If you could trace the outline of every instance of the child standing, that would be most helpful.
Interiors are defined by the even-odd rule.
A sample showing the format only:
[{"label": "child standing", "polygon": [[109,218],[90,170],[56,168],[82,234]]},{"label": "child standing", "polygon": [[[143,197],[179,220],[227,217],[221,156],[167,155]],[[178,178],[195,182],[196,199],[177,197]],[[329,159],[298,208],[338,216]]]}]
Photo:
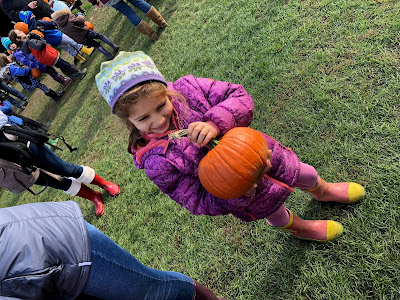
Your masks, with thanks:
[{"label": "child standing", "polygon": [[0,71],[0,78],[3,79],[13,80],[21,84],[21,85],[26,91],[30,92],[37,88],[41,89],[45,94],[50,97],[55,101],[59,100],[65,91],[62,91],[58,93],[49,88],[43,84],[37,79],[31,75],[31,69],[26,67],[21,67],[11,60],[8,56],[4,54],[0,54],[0,67],[2,68]]},{"label": "child standing", "polygon": [[50,45],[54,47],[58,47],[67,52],[73,57],[75,62],[80,61],[85,64],[86,60],[80,53],[80,51],[89,55],[90,55],[93,49],[89,49],[78,43],[70,37],[61,31],[57,29],[57,24],[53,21],[36,20],[35,16],[33,15],[31,11],[21,11],[19,14],[20,18],[24,23],[28,25],[29,31],[37,29],[43,34],[44,38]]},{"label": "child standing", "polygon": [[39,62],[47,66],[54,66],[61,69],[63,73],[72,79],[83,79],[85,76],[87,71],[86,68],[80,71],[77,68],[61,58],[59,51],[47,44],[47,42],[38,35],[34,33],[30,33],[27,35],[23,32],[19,30],[14,29],[9,32],[9,37],[12,42],[20,46],[21,51],[27,54],[31,53]]},{"label": "child standing", "polygon": [[71,78],[63,76],[56,71],[53,67],[44,65],[37,61],[37,59],[31,54],[26,54],[21,51],[16,44],[11,42],[11,40],[7,37],[2,37],[1,41],[4,47],[8,50],[12,51],[12,54],[18,62],[30,68],[35,68],[39,70],[43,73],[45,72],[49,74],[54,80],[61,84],[65,87],[71,82]]},{"label": "child standing", "polygon": [[[266,176],[242,197],[226,201],[214,196],[204,189],[198,177],[198,166],[200,161],[207,153],[205,146],[211,138],[218,138],[234,127],[245,127],[250,125],[253,117],[253,100],[242,86],[226,82],[215,81],[207,78],[195,78],[191,75],[183,77],[174,82],[167,83],[149,56],[140,51],[132,53],[122,52],[112,61],[103,63],[96,79],[98,88],[111,107],[112,111],[125,122],[130,131],[128,151],[132,153],[136,167],[145,170],[147,175],[164,193],[196,215],[202,214],[214,216],[230,213],[244,221],[252,221],[265,218],[271,226],[288,231],[299,238],[322,242],[330,241],[339,237],[342,232],[342,224],[329,220],[303,220],[284,207],[284,202],[295,187],[304,189],[319,201],[330,201],[346,203],[357,203],[365,194],[364,188],[358,184],[349,182],[337,183],[328,183],[321,179],[312,166],[302,163],[294,152],[266,135],[262,134],[270,150],[266,164]],[[188,128],[188,137],[180,140],[169,140],[168,134],[176,130]]]},{"label": "child standing", "polygon": [[93,47],[106,56],[110,60],[115,56],[102,47],[100,43],[95,40],[100,40],[108,44],[113,48],[114,52],[118,52],[119,47],[115,44],[107,37],[99,33],[89,29],[84,25],[85,21],[85,17],[82,15],[76,16],[72,14],[70,10],[66,9],[64,10],[58,11],[52,14],[52,17],[55,23],[57,24],[61,31],[73,39],[75,42],[83,44],[89,47]]}]

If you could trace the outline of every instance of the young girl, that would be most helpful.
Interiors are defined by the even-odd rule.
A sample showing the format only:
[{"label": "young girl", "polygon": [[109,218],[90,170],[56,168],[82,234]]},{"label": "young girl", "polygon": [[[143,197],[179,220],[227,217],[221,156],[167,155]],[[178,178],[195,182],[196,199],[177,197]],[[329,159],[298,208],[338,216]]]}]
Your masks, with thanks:
[{"label": "young girl", "polygon": [[75,42],[83,44],[89,47],[93,47],[95,48],[109,59],[111,59],[115,56],[100,45],[102,44],[95,40],[100,40],[106,43],[113,48],[114,53],[119,51],[119,47],[115,44],[107,37],[93,30],[88,29],[85,25],[85,17],[82,15],[77,16],[73,15],[69,9],[58,11],[52,14],[52,17],[55,23],[57,24],[61,31],[73,39]]},{"label": "young girl", "polygon": [[[224,215],[230,213],[244,221],[250,221],[266,218],[270,226],[289,231],[298,238],[324,242],[334,240],[342,234],[342,224],[329,220],[321,220],[313,221],[303,220],[284,207],[284,202],[296,186],[308,191],[316,200],[354,203],[360,200],[365,194],[364,188],[358,184],[349,182],[337,183],[328,183],[321,179],[313,167],[301,162],[292,150],[263,134],[265,140],[271,150],[267,158],[266,176],[243,196],[235,199],[225,200],[213,196],[203,188],[198,177],[198,167],[200,160],[209,152],[205,146],[211,138],[219,138],[232,128],[249,126],[253,116],[253,102],[251,96],[240,85],[203,78],[195,78],[191,75],[183,77],[174,82],[167,83],[149,56],[140,51],[132,53],[122,52],[112,61],[101,64],[101,71],[96,77],[96,83],[101,93],[110,105],[113,113],[123,120],[130,131],[128,151],[132,153],[136,168],[145,169],[147,175],[164,193],[196,215]],[[177,140],[170,140],[167,135],[175,130],[188,128],[188,137]]]},{"label": "young girl", "polygon": [[21,84],[21,85],[26,91],[30,92],[37,88],[41,89],[45,94],[50,97],[55,101],[60,99],[64,92],[62,91],[58,93],[52,90],[42,83],[37,79],[30,75],[32,69],[25,67],[21,67],[12,61],[10,57],[4,54],[0,54],[0,78],[4,79],[13,80]]}]

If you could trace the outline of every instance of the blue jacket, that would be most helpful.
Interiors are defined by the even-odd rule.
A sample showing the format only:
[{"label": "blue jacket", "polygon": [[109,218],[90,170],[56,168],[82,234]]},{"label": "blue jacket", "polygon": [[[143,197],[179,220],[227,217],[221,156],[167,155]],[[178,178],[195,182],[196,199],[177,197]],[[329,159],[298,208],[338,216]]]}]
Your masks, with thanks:
[{"label": "blue jacket", "polygon": [[28,54],[24,53],[19,49],[12,53],[17,61],[30,68],[34,68],[38,69],[42,72],[45,72],[46,70],[46,65],[45,65],[41,63],[34,57],[32,53]]},{"label": "blue jacket", "polygon": [[12,107],[11,103],[7,100],[4,100],[0,105],[0,111],[1,111],[6,115],[7,115],[8,120],[7,124],[16,125],[23,125],[23,123],[22,119],[13,115],[9,115],[12,111]]},{"label": "blue jacket", "polygon": [[13,297],[23,299],[73,299],[80,295],[86,285],[89,276],[91,261],[91,247],[86,225],[78,204],[72,201],[65,202],[45,202],[28,204],[0,209],[0,297]]}]

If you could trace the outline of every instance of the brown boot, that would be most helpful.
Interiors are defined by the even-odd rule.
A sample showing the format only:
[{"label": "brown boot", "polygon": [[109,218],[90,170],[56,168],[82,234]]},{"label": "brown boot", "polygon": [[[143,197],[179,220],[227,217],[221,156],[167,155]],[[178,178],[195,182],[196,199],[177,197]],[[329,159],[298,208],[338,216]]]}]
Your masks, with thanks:
[{"label": "brown boot", "polygon": [[210,290],[204,286],[199,283],[195,281],[194,282],[195,286],[194,287],[194,300],[227,300],[224,298],[219,298]]},{"label": "brown boot", "polygon": [[136,28],[139,32],[149,37],[151,40],[156,41],[158,38],[157,34],[154,31],[149,25],[148,23],[143,20],[141,20],[141,21]]},{"label": "brown boot", "polygon": [[155,23],[156,23],[158,27],[163,29],[167,27],[167,23],[163,17],[161,15],[156,9],[153,5],[150,10],[146,13],[146,16],[150,19]]}]

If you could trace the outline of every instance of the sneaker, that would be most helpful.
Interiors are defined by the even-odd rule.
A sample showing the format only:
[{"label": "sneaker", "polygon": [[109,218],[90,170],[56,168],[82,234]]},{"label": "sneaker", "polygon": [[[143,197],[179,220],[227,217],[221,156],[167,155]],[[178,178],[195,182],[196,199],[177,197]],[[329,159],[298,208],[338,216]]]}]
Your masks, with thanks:
[{"label": "sneaker", "polygon": [[53,140],[49,138],[47,142],[49,144],[53,146],[56,146],[59,140],[59,138],[57,138]]}]

